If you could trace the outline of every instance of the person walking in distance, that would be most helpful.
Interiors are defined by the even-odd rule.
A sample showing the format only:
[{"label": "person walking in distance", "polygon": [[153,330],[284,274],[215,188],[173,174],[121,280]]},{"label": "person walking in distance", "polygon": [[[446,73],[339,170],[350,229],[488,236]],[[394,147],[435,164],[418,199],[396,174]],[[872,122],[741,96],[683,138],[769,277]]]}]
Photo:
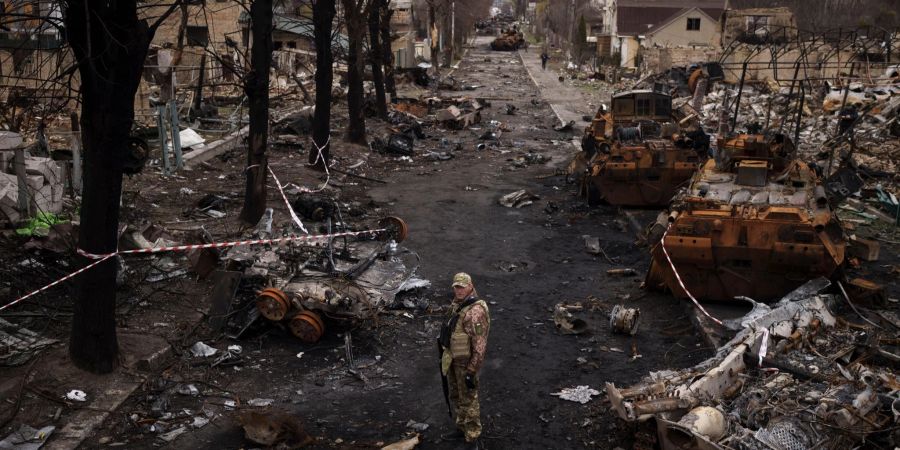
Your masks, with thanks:
[{"label": "person walking in distance", "polygon": [[448,404],[452,404],[452,409],[455,414],[456,431],[442,436],[445,440],[465,439],[467,448],[475,449],[479,448],[479,440],[482,430],[478,392],[479,382],[479,372],[484,361],[490,325],[489,310],[486,301],[479,299],[470,275],[458,272],[453,278],[452,285],[454,296],[448,316],[444,320],[439,341],[439,347],[441,351],[441,372]]},{"label": "person walking in distance", "polygon": [[546,70],[547,63],[550,58],[546,51],[543,51],[540,57],[541,58],[542,70]]}]

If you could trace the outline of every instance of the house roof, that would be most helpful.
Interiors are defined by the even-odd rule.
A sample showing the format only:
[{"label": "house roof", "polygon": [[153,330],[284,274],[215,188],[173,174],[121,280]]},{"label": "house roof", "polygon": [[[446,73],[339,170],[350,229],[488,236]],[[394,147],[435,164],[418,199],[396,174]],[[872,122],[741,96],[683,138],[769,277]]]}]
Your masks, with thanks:
[{"label": "house roof", "polygon": [[[671,4],[666,2],[640,2],[652,4],[643,6],[623,6],[624,0],[617,9],[617,31],[619,35],[646,35],[651,34],[692,10],[698,10],[707,16],[709,20],[718,21],[725,8],[669,6],[656,6],[656,4]],[[687,4],[696,3],[709,3],[707,2],[670,2],[672,4],[681,3]]]},{"label": "house roof", "polygon": [[[293,34],[307,38],[312,41],[314,40],[314,26],[312,20],[291,17],[275,13],[273,17],[274,30],[287,33]],[[348,49],[348,39],[346,35],[342,34],[338,34],[332,45],[335,48]],[[239,22],[248,27],[250,23],[250,17],[248,12],[242,11],[239,17]]]}]

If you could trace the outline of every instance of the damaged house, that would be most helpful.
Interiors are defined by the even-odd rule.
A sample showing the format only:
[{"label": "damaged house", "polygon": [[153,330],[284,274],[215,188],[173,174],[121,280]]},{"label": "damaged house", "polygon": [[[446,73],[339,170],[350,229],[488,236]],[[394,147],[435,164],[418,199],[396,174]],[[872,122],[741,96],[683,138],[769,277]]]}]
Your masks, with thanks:
[{"label": "damaged house", "polygon": [[717,51],[719,38],[718,20],[724,10],[724,1],[697,1],[675,2],[633,0],[619,2],[617,13],[617,43],[618,51],[621,55],[621,66],[659,71],[675,66],[682,66],[698,61],[707,61]]}]

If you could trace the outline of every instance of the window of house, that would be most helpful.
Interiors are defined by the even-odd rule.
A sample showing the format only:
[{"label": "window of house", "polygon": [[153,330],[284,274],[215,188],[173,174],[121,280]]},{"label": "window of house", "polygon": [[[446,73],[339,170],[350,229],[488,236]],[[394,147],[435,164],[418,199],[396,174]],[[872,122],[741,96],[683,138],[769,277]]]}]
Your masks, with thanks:
[{"label": "window of house", "polygon": [[746,18],[747,24],[747,33],[768,32],[768,26],[769,16],[749,16]]},{"label": "window of house", "polygon": [[209,36],[208,27],[204,26],[196,26],[188,25],[186,28],[186,34],[188,45],[206,47],[209,41]]},{"label": "window of house", "polygon": [[687,30],[691,31],[695,31],[700,30],[700,18],[688,18],[687,21]]}]

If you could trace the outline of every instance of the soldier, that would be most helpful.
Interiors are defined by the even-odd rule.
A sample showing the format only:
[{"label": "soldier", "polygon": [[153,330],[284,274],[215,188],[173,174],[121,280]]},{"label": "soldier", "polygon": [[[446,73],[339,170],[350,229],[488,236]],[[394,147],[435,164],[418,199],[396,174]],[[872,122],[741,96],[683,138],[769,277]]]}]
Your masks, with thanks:
[{"label": "soldier", "polygon": [[448,401],[454,406],[457,431],[441,436],[448,440],[464,438],[467,446],[474,449],[478,449],[478,439],[482,430],[480,419],[480,407],[478,397],[478,374],[484,360],[490,324],[489,310],[485,301],[479,299],[470,276],[465,273],[457,273],[453,278],[452,284],[454,295],[449,314],[442,327],[439,341],[441,352],[441,370],[444,383],[445,395],[449,395]]}]

